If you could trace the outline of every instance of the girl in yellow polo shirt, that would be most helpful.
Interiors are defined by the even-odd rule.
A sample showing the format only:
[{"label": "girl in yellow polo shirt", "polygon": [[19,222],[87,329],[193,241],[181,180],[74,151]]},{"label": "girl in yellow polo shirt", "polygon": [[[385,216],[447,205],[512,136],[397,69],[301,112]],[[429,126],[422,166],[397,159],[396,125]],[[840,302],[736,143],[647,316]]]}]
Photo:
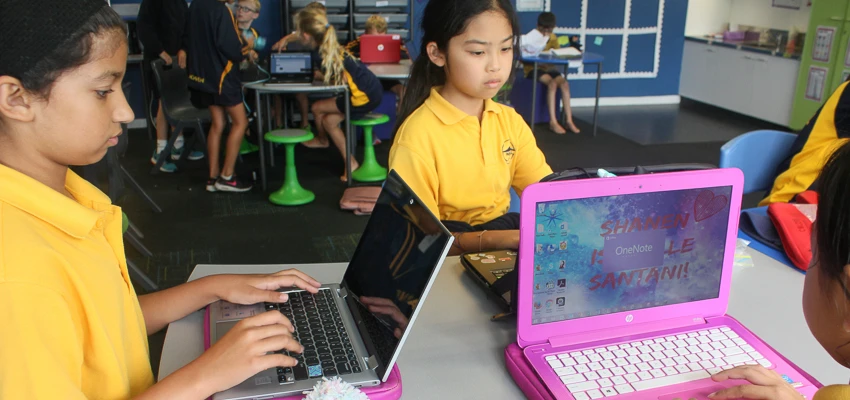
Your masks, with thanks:
[{"label": "girl in yellow polo shirt", "polygon": [[510,78],[519,34],[519,24],[510,0],[431,0],[425,9],[422,21],[423,37],[420,55],[413,65],[408,86],[401,104],[389,164],[457,237],[451,254],[491,249],[518,248],[519,215],[508,213],[511,187],[520,193],[529,185],[552,173],[528,125],[512,108],[495,103],[491,99]]},{"label": "girl in yellow polo shirt", "polygon": [[[850,188],[847,184],[850,179],[850,144],[845,143],[827,161],[818,179],[817,189],[819,200],[815,225],[812,232],[813,260],[806,274],[802,298],[803,312],[809,328],[813,335],[836,362],[850,369],[850,268]],[[799,400],[803,397],[775,372],[759,366],[743,366],[721,372],[711,377],[717,382],[729,379],[743,379],[752,384],[729,388],[710,395],[710,399],[750,399]],[[815,395],[813,400],[850,400],[850,385],[834,385],[820,389]]]},{"label": "girl in yellow polo shirt", "polygon": [[243,321],[196,360],[155,385],[149,361],[147,336],[217,299],[244,304],[288,299],[274,289],[295,285],[315,293],[318,282],[297,271],[285,271],[272,275],[235,275],[211,277],[137,298],[128,275],[121,232],[122,214],[102,192],[69,170],[68,165],[86,165],[99,161],[121,133],[120,124],[134,120],[121,88],[128,54],[126,23],[102,0],[2,0],[0,8],[0,84],[0,322],[0,399],[202,399],[239,383],[263,369],[295,365],[295,359],[267,352],[282,349],[299,352],[303,349],[291,336],[292,325],[278,312],[269,312]]}]

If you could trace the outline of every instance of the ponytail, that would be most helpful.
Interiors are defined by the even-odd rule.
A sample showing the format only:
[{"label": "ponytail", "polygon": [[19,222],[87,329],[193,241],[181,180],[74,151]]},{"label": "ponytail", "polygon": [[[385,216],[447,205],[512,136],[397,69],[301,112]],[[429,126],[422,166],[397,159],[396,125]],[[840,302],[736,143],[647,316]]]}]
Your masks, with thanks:
[{"label": "ponytail", "polygon": [[324,72],[324,83],[334,85],[342,85],[345,81],[345,73],[343,61],[344,53],[344,49],[339,45],[336,32],[333,25],[327,25],[325,30],[323,39],[319,48],[319,51],[322,58],[322,68]]},{"label": "ponytail", "polygon": [[393,131],[393,142],[394,142],[396,134],[406,119],[417,109],[424,104],[425,100],[430,96],[430,92],[433,87],[445,85],[446,81],[446,75],[444,69],[432,63],[427,54],[426,44],[424,41],[418,58],[414,61],[403,97],[400,103],[395,125]]},{"label": "ponytail", "polygon": [[322,69],[324,73],[324,83],[335,85],[343,85],[346,81],[343,61],[345,56],[344,49],[339,45],[335,28],[329,23],[324,10],[315,7],[311,8],[308,7],[299,12],[296,17],[296,25],[300,33],[306,33],[312,37],[319,46],[319,53],[322,59]]}]

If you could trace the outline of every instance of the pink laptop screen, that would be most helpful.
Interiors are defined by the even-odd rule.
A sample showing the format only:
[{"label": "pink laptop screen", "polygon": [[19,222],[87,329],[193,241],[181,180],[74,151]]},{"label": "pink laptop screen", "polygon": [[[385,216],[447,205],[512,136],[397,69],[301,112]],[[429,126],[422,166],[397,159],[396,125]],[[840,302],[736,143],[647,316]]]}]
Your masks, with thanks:
[{"label": "pink laptop screen", "polygon": [[668,305],[719,298],[732,190],[731,186],[641,193],[614,196],[586,198],[538,203],[535,208],[534,283],[532,321],[534,325]]}]

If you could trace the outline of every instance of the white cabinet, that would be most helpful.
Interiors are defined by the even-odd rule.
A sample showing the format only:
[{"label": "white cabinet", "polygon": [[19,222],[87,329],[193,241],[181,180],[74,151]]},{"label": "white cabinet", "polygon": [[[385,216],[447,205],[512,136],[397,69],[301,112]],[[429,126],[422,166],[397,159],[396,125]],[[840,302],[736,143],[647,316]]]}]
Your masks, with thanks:
[{"label": "white cabinet", "polygon": [[680,83],[680,95],[689,98],[784,126],[789,125],[800,61],[686,40],[684,47],[682,73]]}]

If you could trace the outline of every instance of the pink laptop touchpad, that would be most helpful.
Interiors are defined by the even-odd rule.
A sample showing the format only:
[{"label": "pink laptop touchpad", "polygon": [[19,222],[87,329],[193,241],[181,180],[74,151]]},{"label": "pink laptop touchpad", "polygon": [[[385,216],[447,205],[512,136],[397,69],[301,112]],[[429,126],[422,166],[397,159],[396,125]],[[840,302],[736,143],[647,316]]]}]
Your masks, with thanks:
[{"label": "pink laptop touchpad", "polygon": [[689,389],[670,394],[663,395],[658,397],[658,400],[709,400],[708,395],[720,390],[725,389],[725,387],[718,384],[714,384],[709,386],[704,386],[700,388]]}]

